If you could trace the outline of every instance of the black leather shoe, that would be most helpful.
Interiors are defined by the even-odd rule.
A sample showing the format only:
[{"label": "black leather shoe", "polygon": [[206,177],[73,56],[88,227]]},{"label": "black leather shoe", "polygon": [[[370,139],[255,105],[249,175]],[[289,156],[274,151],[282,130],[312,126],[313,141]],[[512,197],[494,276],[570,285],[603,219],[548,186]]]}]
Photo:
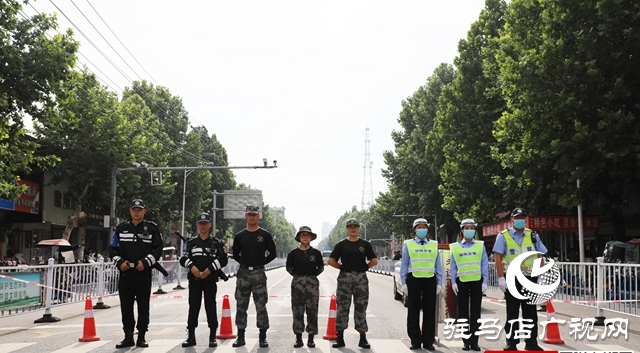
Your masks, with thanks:
[{"label": "black leather shoe", "polygon": [[472,344],[471,346],[471,350],[476,351],[481,351],[481,347],[480,349],[479,345],[475,344]]},{"label": "black leather shoe", "polygon": [[366,335],[367,334],[360,334],[360,339],[358,345],[359,347],[367,349],[370,349],[370,345],[367,340]]},{"label": "black leather shoe", "polygon": [[434,344],[424,344],[424,348],[430,351],[434,351],[435,349],[436,348],[432,345]]},{"label": "black leather shoe", "polygon": [[138,347],[145,348],[149,347],[149,345],[147,341],[143,338],[142,339],[138,338],[136,342],[136,346]]},{"label": "black leather shoe", "polygon": [[131,347],[135,345],[135,342],[133,338],[133,334],[126,334],[124,340],[115,345],[117,349],[122,348]]},{"label": "black leather shoe", "polygon": [[232,347],[238,347],[245,346],[246,342],[244,337],[238,337],[235,342],[232,343]]},{"label": "black leather shoe", "polygon": [[465,343],[463,346],[462,350],[465,351],[469,351],[470,349],[470,344]]},{"label": "black leather shoe", "polygon": [[525,347],[524,349],[528,351],[540,351],[544,350],[537,344],[533,345],[525,345]]},{"label": "black leather shoe", "polygon": [[417,350],[421,349],[421,344],[419,343],[417,344],[413,344],[410,346],[410,350]]},{"label": "black leather shoe", "polygon": [[517,345],[512,343],[507,343],[506,346],[505,345],[503,349],[504,351],[517,350]]},{"label": "black leather shoe", "polygon": [[316,345],[314,341],[314,335],[309,334],[307,343],[307,347],[311,348],[315,348],[316,346]]},{"label": "black leather shoe", "polygon": [[218,346],[217,341],[214,337],[213,339],[210,339],[209,342],[208,346],[212,348],[216,347]]}]

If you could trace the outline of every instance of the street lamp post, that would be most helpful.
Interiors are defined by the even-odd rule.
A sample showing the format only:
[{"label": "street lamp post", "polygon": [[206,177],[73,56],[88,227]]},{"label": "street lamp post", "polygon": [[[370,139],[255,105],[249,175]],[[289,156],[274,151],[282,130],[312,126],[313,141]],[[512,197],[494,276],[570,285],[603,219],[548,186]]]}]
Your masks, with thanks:
[{"label": "street lamp post", "polygon": [[[187,176],[195,170],[191,170],[184,170],[183,193],[182,203],[181,226],[181,235],[185,237],[185,206],[186,190],[186,186]],[[181,286],[180,280],[181,274],[181,266],[176,266],[178,267],[177,274],[177,285],[173,290],[181,290],[185,288]],[[178,249],[178,253],[181,257],[183,249],[182,239],[178,239],[178,243],[179,245]]]},{"label": "street lamp post", "polygon": [[144,162],[140,163],[134,163],[135,167],[129,168],[118,168],[114,165],[112,166],[111,185],[111,198],[110,221],[112,227],[116,226],[115,222],[116,196],[116,176],[119,172],[138,171],[145,171],[149,172],[160,171],[182,171],[205,170],[230,169],[270,169],[277,168],[275,159],[272,166],[267,165],[266,159],[264,159],[264,165],[260,166],[219,166],[203,165],[192,167],[149,167],[147,163]]}]

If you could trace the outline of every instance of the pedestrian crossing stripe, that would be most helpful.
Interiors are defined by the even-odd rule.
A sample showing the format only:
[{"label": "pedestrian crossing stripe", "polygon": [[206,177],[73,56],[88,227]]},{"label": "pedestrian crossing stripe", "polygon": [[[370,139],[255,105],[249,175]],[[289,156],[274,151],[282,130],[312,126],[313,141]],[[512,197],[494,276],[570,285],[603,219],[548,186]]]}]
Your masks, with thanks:
[{"label": "pedestrian crossing stripe", "polygon": [[0,352],[8,353],[14,351],[22,349],[31,345],[36,344],[34,343],[3,343],[1,344],[0,345]]},{"label": "pedestrian crossing stripe", "polygon": [[[367,339],[371,345],[370,353],[384,353],[388,352],[401,353],[405,352],[408,353],[412,352],[409,348],[408,340],[404,339]],[[61,348],[51,353],[86,353],[94,351],[103,346],[102,350],[110,350],[117,342],[109,340],[104,341],[88,342],[83,343],[78,342]],[[181,345],[184,339],[153,339],[149,341],[149,347],[144,349],[144,353],[166,353]],[[218,340],[218,346],[215,350],[216,353],[236,353],[240,350],[251,351],[258,346],[258,338],[247,338],[245,347],[239,348],[232,347],[234,340],[230,339],[224,340]],[[7,353],[18,351],[37,344],[33,342],[16,342],[14,343],[0,343],[0,352]],[[632,351],[634,350],[616,345],[592,344],[586,345],[597,351],[616,351],[621,352]],[[457,341],[443,341],[440,345],[436,345],[436,349],[441,351],[444,347],[454,352],[460,352],[463,344],[461,340]],[[326,340],[316,340],[316,347],[312,351],[316,353],[328,353],[332,352],[331,345],[335,342]],[[346,348],[353,348],[358,349],[355,342],[348,341]],[[298,353],[302,350],[293,348],[293,336],[291,339],[291,353]],[[541,344],[542,347],[548,350],[557,350],[557,347],[553,347]],[[207,342],[199,342],[199,346],[207,347]],[[43,350],[35,346],[29,349]]]}]

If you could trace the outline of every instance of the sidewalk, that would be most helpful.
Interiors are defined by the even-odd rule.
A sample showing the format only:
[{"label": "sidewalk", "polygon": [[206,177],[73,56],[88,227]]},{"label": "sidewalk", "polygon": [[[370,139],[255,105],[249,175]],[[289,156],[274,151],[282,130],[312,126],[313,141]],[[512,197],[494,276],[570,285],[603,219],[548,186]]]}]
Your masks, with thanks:
[{"label": "sidewalk", "polygon": [[[629,324],[625,327],[628,333],[628,339],[625,339],[623,333],[616,337],[609,336],[605,338],[601,338],[605,332],[605,327],[601,326],[589,327],[589,324],[582,326],[582,319],[592,319],[596,317],[596,307],[579,304],[552,302],[558,320],[565,320],[565,323],[559,323],[558,325],[561,337],[565,343],[564,345],[547,345],[561,350],[563,348],[570,350],[582,350],[593,351],[592,345],[612,345],[622,347],[640,347],[640,331],[637,330],[640,326],[640,317],[612,311],[602,310],[602,315],[607,319],[627,319]],[[500,313],[501,316],[499,325],[503,326],[505,322],[506,310],[504,302],[495,303],[489,301],[493,299],[504,300],[504,294],[498,290],[487,290],[487,297],[483,297],[483,312],[486,308],[490,310],[497,309],[494,313]],[[546,320],[547,312],[538,312],[538,323]],[[570,327],[572,318],[577,318],[581,319],[579,325],[574,324],[574,328]],[[597,335],[596,339],[587,339],[587,333],[592,336]],[[614,327],[609,326],[608,331]],[[504,337],[504,330],[501,335]],[[542,339],[539,344],[543,344]]]}]

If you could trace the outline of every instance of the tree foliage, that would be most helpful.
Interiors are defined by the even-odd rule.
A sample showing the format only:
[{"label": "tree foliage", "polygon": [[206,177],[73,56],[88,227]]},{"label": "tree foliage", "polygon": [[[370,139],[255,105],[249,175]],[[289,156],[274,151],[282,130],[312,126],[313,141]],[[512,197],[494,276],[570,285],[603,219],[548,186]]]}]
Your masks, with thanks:
[{"label": "tree foliage", "polygon": [[0,197],[10,199],[17,198],[24,189],[15,184],[21,174],[28,174],[35,165],[43,166],[55,164],[56,159],[51,156],[35,154],[39,143],[25,136],[24,119],[31,119],[35,121],[42,121],[46,119],[45,108],[56,104],[56,98],[62,94],[61,87],[70,78],[76,59],[78,44],[72,37],[71,32],[55,35],[51,38],[46,34],[57,26],[54,16],[40,14],[27,18],[19,17],[24,1],[9,0],[0,2]]},{"label": "tree foliage", "polygon": [[456,75],[451,84],[443,88],[438,105],[438,110],[432,133],[429,137],[428,145],[431,156],[441,156],[434,159],[433,169],[439,170],[442,181],[439,188],[444,198],[444,208],[453,212],[458,220],[471,217],[479,221],[492,220],[496,212],[502,210],[503,200],[499,187],[493,181],[504,173],[500,164],[491,158],[491,147],[495,145],[495,139],[492,133],[495,121],[500,117],[505,105],[501,95],[495,94],[493,88],[498,85],[497,75],[490,66],[485,69],[485,64],[495,56],[495,43],[498,36],[498,31],[504,24],[503,15],[506,5],[502,0],[489,0],[477,21],[473,23],[465,39],[460,41],[458,47],[459,55],[454,61],[456,68]]}]

